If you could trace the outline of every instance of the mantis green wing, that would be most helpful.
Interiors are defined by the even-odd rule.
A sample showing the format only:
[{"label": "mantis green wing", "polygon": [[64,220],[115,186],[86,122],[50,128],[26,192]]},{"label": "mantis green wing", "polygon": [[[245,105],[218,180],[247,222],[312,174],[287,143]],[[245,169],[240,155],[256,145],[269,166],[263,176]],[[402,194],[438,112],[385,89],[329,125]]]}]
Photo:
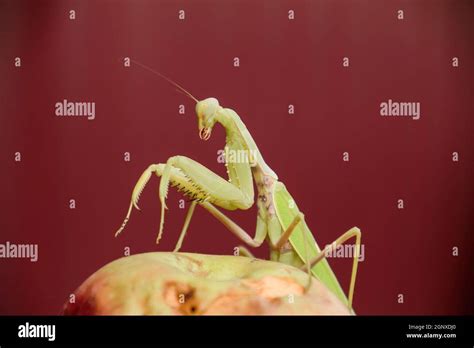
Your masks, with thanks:
[{"label": "mantis green wing", "polygon": [[[298,255],[304,263],[318,255],[321,251],[313,235],[303,219],[295,228],[289,239],[291,244]],[[279,221],[285,231],[293,220],[300,212],[294,200],[286,188],[284,184],[276,181],[274,195],[274,203]],[[327,260],[324,258],[313,266],[311,270],[312,274],[327,286],[344,304],[348,305],[348,300]]]}]

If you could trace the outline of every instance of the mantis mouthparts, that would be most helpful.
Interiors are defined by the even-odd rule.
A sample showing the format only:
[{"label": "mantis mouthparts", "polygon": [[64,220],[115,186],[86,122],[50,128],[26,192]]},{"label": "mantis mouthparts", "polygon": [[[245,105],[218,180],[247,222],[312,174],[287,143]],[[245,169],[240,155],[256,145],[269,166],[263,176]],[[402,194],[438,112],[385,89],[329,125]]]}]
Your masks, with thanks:
[{"label": "mantis mouthparts", "polygon": [[201,139],[206,141],[210,138],[211,134],[211,130],[208,128],[202,128],[199,133],[200,140]]}]

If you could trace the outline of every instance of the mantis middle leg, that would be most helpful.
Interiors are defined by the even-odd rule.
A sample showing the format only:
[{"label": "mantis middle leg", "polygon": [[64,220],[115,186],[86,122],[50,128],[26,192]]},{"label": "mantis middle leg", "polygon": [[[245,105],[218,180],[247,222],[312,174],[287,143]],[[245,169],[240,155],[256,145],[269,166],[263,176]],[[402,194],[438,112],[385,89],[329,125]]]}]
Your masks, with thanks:
[{"label": "mantis middle leg", "polygon": [[[231,219],[224,214],[210,203],[202,203],[201,206],[207,210],[223,224],[230,231],[242,241],[251,247],[257,248],[257,247],[261,246],[267,235],[268,226],[265,220],[260,214],[260,206],[259,209],[259,213],[257,216],[257,220],[255,237],[253,238],[244,230]],[[302,213],[301,213],[295,217],[295,218],[279,240],[275,245],[271,244],[272,249],[279,248],[286,242],[298,223],[302,221],[304,217]],[[249,252],[244,251],[245,254],[249,254]]]},{"label": "mantis middle leg", "polygon": [[265,220],[259,215],[257,216],[256,231],[254,239],[243,229],[232,220],[224,214],[213,205],[211,203],[205,202],[200,205],[207,210],[217,219],[230,231],[238,238],[249,246],[256,248],[261,246],[267,235],[267,226]]},{"label": "mantis middle leg", "polygon": [[[352,308],[353,297],[357,272],[358,260],[360,252],[361,234],[359,228],[353,227],[334,241],[333,243],[325,247],[320,253],[310,260],[306,259],[300,269],[305,270],[310,274],[310,271],[314,265],[323,259],[329,251],[336,248],[344,243],[352,237],[356,238],[356,248],[353,258],[353,262],[348,300],[349,308]],[[232,232],[249,246],[256,247],[260,246],[266,235],[266,231],[264,234],[260,233],[258,227],[255,239],[252,239],[243,229],[214,207],[208,205],[207,209],[227,227]],[[270,245],[272,249],[278,250],[286,243],[298,224],[304,220],[304,215],[300,212],[293,220],[285,231],[281,235],[277,242],[275,244],[271,243]],[[306,290],[310,287],[312,278],[310,275]]]},{"label": "mantis middle leg", "polygon": [[182,243],[186,234],[192,217],[194,213],[195,208],[197,204],[197,201],[193,201],[190,206],[186,215],[184,224],[177,243],[173,251],[173,252],[177,252],[181,249]]}]

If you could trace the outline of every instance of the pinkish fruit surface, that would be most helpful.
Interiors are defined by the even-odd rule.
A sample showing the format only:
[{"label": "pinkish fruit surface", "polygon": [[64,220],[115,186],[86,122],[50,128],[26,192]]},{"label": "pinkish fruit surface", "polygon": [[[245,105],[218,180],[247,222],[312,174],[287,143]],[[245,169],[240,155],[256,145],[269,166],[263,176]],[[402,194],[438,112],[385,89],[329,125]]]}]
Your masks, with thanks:
[{"label": "pinkish fruit surface", "polygon": [[320,315],[350,315],[349,310],[321,283],[313,277],[310,288],[305,293],[305,287],[308,283],[308,274],[293,267],[280,263],[236,256],[223,256],[183,253],[154,252],[124,257],[107,264],[92,275],[76,290],[74,303],[66,302],[63,311],[64,315],[249,315],[274,315],[281,314]]}]

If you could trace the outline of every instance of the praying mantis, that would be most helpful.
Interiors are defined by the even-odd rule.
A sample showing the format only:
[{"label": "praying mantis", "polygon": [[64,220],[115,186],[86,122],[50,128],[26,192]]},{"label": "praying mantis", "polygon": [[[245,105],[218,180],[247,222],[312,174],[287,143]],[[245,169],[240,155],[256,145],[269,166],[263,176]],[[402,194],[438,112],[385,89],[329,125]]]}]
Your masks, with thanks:
[{"label": "praying mantis", "polygon": [[[179,251],[193,215],[196,205],[200,205],[219,221],[231,232],[249,247],[257,248],[266,240],[270,246],[270,259],[306,270],[323,283],[352,311],[353,299],[361,240],[361,230],[356,227],[351,228],[322,250],[318,245],[301,212],[290,194],[275,172],[266,164],[252,136],[239,116],[234,110],[222,107],[216,98],[197,99],[185,89],[170,79],[145,65],[133,60],[134,63],[166,80],[196,103],[195,109],[197,114],[199,138],[205,141],[210,138],[213,128],[218,123],[223,127],[226,134],[226,150],[245,151],[248,155],[247,160],[231,161],[226,157],[227,180],[190,158],[178,155],[170,157],[165,163],[151,164],[140,177],[133,190],[130,205],[124,221],[116,233],[116,237],[124,230],[134,207],[139,210],[138,203],[141,193],[153,174],[161,178],[159,186],[159,199],[161,203],[160,225],[156,243],[160,241],[163,231],[167,196],[169,187],[176,187],[192,200],[186,215],[180,236],[174,251]],[[328,253],[352,238],[356,238],[348,298],[342,289],[326,258]],[[258,209],[255,235],[253,237],[216,207],[231,211],[237,209],[246,210],[254,205],[254,182],[257,189],[257,197],[256,204]],[[242,255],[252,257],[251,253],[244,245],[239,248]]]}]

